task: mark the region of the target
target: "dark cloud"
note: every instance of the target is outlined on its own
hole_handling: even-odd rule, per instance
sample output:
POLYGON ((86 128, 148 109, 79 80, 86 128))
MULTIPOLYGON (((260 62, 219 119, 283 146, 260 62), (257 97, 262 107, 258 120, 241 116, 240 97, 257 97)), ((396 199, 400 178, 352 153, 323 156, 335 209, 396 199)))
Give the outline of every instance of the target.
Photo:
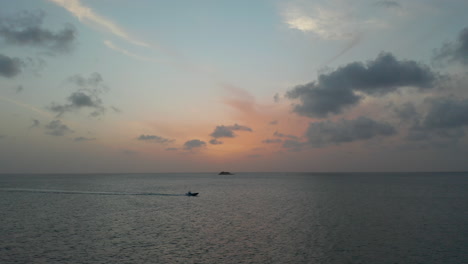
POLYGON ((400 3, 396 2, 397 1, 382 0, 380 1, 375 2, 375 5, 387 8, 401 8, 401 7, 400 3))
POLYGON ((288 139, 283 141, 282 147, 290 151, 297 152, 302 150, 307 144, 306 142, 301 142, 297 140, 294 140, 288 139))
POLYGON ((438 98, 430 101, 431 107, 427 114, 422 121, 422 126, 429 129, 448 128, 454 128, 468 126, 468 99, 462 100, 458 100, 450 98, 438 98))
POLYGON ((206 146, 206 143, 203 141, 196 139, 192 139, 194 140, 190 140, 184 143, 184 149, 189 150, 190 150, 203 147, 206 146))
MULTIPOLYGON (((68 102, 63 104, 52 103, 48 108, 53 112, 57 113, 57 116, 60 116, 67 112, 71 112, 76 111, 80 109, 85 108, 91 109, 90 116, 95 117, 102 115, 106 112, 106 108, 103 103, 100 97, 103 92, 108 89, 103 82, 102 76, 97 72, 91 74, 87 78, 80 75, 75 75, 69 78, 68 77, 68 81, 78 86, 78 91, 73 92, 67 99, 68 102)), ((117 108, 113 107, 112 108, 115 112, 117 108)))
POLYGON ((59 120, 54 120, 45 126, 46 131, 46 135, 47 134, 55 136, 63 136, 69 133, 73 133, 73 132, 69 127, 64 124, 59 120))
POLYGON ((283 141, 280 139, 266 139, 261 142, 267 144, 277 143, 281 143, 283 141))
POLYGON ((251 132, 254 131, 250 128, 249 127, 236 124, 235 124, 231 126, 226 126, 222 125, 220 126, 216 126, 215 130, 209 135, 213 137, 214 138, 218 138, 227 137, 232 138, 236 136, 233 131, 247 131, 251 132))
POLYGON ((234 126, 230 126, 228 127, 232 130, 239 131, 247 131, 251 132, 254 131, 250 128, 249 127, 236 124, 232 125, 234 126))
POLYGON ((216 139, 213 139, 208 142, 211 144, 216 145, 223 144, 223 142, 216 139))
POLYGON ((293 135, 280 133, 277 131, 275 131, 273 135, 277 137, 284 138, 288 138, 294 140, 298 140, 298 137, 293 135))
POLYGON ((440 49, 435 51, 434 60, 436 63, 441 62, 449 62, 456 61, 468 67, 468 26, 459 33, 458 37, 455 41, 444 44, 440 49))
POLYGON ((230 137, 234 137, 234 132, 226 126, 221 125, 223 126, 216 126, 215 130, 209 135, 213 137, 215 138, 230 137))
POLYGON ((7 78, 11 78, 17 75, 21 72, 23 65, 23 61, 18 58, 13 58, 0 54, 0 76, 6 77, 7 78))
POLYGON ((77 137, 73 139, 75 140, 73 141, 77 142, 92 141, 97 139, 95 138, 91 138, 81 137, 77 137))
POLYGON ((410 103, 406 103, 402 105, 393 109, 399 119, 403 121, 416 121, 419 117, 419 113, 418 113, 414 104, 410 103))
POLYGON ((72 25, 68 24, 62 29, 56 32, 43 28, 42 26, 45 15, 43 12, 23 12, 10 17, 0 17, 0 40, 9 45, 37 47, 46 48, 53 52, 66 52, 71 50, 76 38, 76 30, 72 25))
POLYGON ((342 119, 336 122, 327 121, 310 123, 305 135, 308 139, 308 143, 315 147, 327 146, 327 145, 344 143, 362 140, 367 140, 379 136, 390 136, 396 134, 396 129, 389 124, 375 121, 366 117, 362 117, 352 120, 348 120, 342 119))
POLYGON ((363 97, 355 92, 359 92, 371 96, 384 95, 396 91, 398 88, 406 86, 413 86, 421 89, 426 88, 430 88, 436 79, 436 75, 426 66, 413 61, 397 60, 391 53, 381 53, 376 59, 365 64, 360 62, 355 62, 339 68, 331 73, 319 75, 317 82, 313 82, 303 85, 297 86, 286 93, 286 97, 290 99, 298 99, 302 103, 294 105, 293 111, 300 115, 311 117, 317 117, 321 118, 325 117, 329 114, 339 114, 346 108, 358 104, 363 97))
POLYGON ((95 117, 100 115, 105 112, 105 108, 102 104, 102 100, 95 95, 90 95, 80 91, 79 92, 75 92, 70 95, 67 99, 68 103, 60 105, 60 104, 53 103, 49 108, 53 112, 57 113, 57 116, 60 116, 67 112, 75 111, 85 107, 93 109, 90 115, 95 117))
POLYGON ((340 87, 325 88, 319 86, 314 82, 304 85, 300 85, 287 92, 286 97, 290 99, 299 99, 302 104, 294 104, 293 111, 302 116, 315 117, 326 117, 329 113, 338 114, 342 112, 345 107, 357 104, 361 100, 361 96, 357 95, 351 90, 340 87))
MULTIPOLYGON (((444 139, 449 141, 459 139, 465 135, 465 129, 468 125, 468 99, 458 99, 447 97, 443 97, 439 98, 434 98, 426 101, 427 106, 427 110, 425 113, 421 113, 421 109, 418 110, 413 104, 409 103, 403 105, 395 109, 398 118, 403 122, 409 125, 408 133, 405 139, 412 141, 424 142, 433 146, 441 144, 440 140, 444 139)), ((420 107, 423 109, 426 107, 420 107)))
POLYGON ((165 138, 155 135, 145 135, 141 134, 137 139, 137 140, 149 142, 158 143, 162 144, 171 143, 175 141, 174 139, 169 139, 165 138))

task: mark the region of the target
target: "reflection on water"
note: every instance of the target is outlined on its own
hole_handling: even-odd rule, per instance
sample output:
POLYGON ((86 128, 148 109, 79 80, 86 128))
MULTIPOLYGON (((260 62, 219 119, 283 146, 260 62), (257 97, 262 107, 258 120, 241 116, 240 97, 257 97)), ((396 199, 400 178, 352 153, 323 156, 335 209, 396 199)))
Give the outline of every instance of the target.
POLYGON ((138 193, 116 192, 101 192, 83 191, 79 191, 59 190, 37 189, 31 189, 11 188, 0 188, 0 192, 4 191, 5 192, 29 192, 34 193, 65 194, 76 194, 97 195, 130 195, 134 196, 141 195, 146 195, 167 196, 185 196, 185 194, 174 194, 152 193, 138 193))
POLYGON ((215 174, 55 175, 0 175, 0 263, 282 263, 462 263, 467 260, 468 206, 468 175, 460 173, 442 174, 245 174, 219 176, 215 174), (189 190, 200 193, 199 197, 183 196, 189 190))

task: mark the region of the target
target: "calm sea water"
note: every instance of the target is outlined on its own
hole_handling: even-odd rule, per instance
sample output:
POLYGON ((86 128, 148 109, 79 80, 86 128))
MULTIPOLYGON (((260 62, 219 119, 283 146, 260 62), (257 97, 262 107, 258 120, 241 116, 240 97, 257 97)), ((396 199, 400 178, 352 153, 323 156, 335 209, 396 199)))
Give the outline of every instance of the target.
POLYGON ((131 174, 43 175, 0 175, 0 263, 393 263, 468 263, 468 173, 345 173, 339 174, 301 173, 246 173, 222 176, 207 174, 131 174), (182 195, 189 190, 200 193, 198 197, 189 197, 182 195))

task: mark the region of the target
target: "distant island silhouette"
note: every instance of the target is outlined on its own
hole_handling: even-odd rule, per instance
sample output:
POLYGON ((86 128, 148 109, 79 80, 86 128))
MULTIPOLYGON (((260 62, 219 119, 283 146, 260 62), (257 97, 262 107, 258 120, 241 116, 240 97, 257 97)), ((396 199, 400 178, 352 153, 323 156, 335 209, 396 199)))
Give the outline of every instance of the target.
POLYGON ((235 174, 226 171, 222 171, 217 175, 233 175, 235 174))

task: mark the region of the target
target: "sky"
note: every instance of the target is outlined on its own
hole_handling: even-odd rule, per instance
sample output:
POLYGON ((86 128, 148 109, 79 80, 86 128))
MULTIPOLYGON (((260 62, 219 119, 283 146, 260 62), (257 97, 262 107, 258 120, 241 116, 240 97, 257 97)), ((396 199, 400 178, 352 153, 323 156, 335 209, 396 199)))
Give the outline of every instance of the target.
POLYGON ((0 173, 85 173, 218 172, 352 172, 395 171, 468 171, 468 2, 464 0, 417 0, 397 1, 375 0, 308 0, 171 1, 149 0, 0 0, 0 173))

